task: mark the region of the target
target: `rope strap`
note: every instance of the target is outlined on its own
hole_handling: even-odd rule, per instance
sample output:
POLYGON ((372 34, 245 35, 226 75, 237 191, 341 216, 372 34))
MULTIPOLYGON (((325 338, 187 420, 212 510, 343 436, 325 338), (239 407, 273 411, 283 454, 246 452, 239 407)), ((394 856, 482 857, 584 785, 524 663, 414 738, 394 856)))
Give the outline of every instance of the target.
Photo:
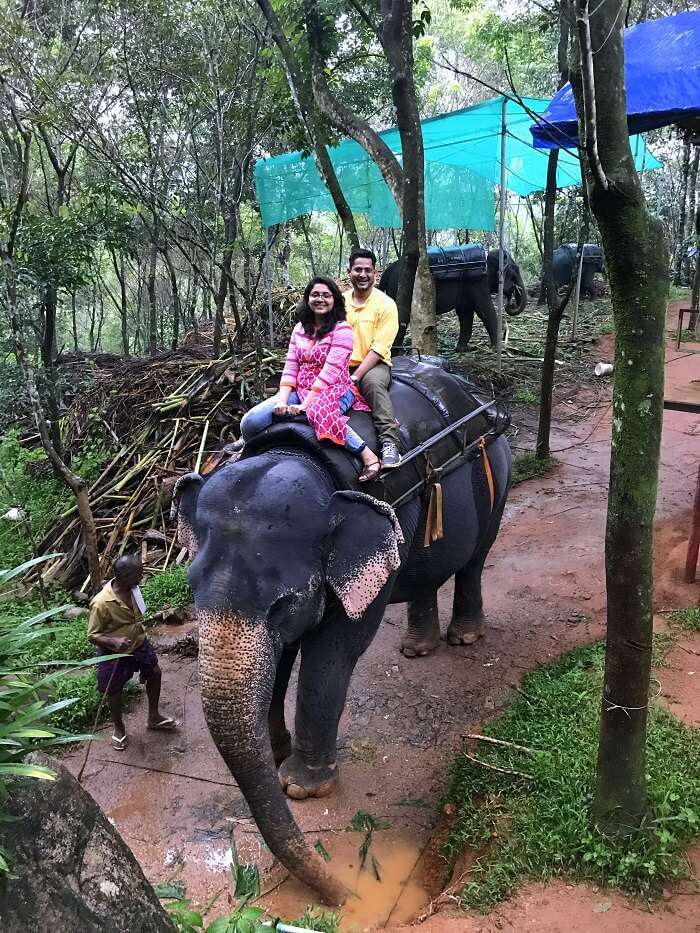
POLYGON ((479 446, 482 455, 483 463, 488 485, 490 504, 490 512, 492 512, 495 504, 495 489, 493 475, 491 466, 487 451, 487 447, 485 439, 483 435, 479 440, 479 446))
POLYGON ((427 508, 425 530, 423 547, 429 547, 432 542, 442 539, 444 535, 443 518, 443 492, 441 483, 435 481, 430 488, 430 495, 427 508))

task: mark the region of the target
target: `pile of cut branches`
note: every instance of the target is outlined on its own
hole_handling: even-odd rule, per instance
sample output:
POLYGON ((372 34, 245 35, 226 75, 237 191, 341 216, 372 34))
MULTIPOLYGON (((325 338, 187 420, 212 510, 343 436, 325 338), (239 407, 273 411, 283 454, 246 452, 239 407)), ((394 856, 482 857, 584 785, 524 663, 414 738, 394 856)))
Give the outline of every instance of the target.
MULTIPOLYGON (((89 492, 96 523, 103 573, 107 573, 111 561, 126 549, 140 551, 147 566, 163 569, 185 557, 175 544, 174 531, 168 523, 168 480, 195 469, 206 471, 207 464, 225 442, 237 437, 241 415, 274 388, 282 366, 283 351, 259 349, 227 353, 213 360, 199 349, 164 353, 151 359, 109 360, 103 369, 96 360, 93 378, 74 402, 64 420, 65 449, 77 451, 86 437, 101 429, 101 441, 111 453, 108 461, 89 492)), ((41 553, 62 553, 43 572, 44 581, 74 582, 85 575, 85 545, 76 507, 71 507, 56 520, 40 545, 41 553)))

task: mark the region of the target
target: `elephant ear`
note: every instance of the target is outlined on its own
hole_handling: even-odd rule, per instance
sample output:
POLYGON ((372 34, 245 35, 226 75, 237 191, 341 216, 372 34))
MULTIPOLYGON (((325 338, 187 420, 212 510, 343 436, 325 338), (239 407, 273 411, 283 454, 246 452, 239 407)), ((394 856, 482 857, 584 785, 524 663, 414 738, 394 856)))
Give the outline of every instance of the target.
POLYGON ((195 520, 198 496, 206 479, 198 473, 187 473, 178 479, 173 489, 170 516, 171 520, 177 521, 176 537, 179 544, 188 550, 189 558, 193 559, 197 550, 197 541, 195 520))
POLYGON ((359 620, 401 563, 399 547, 405 540, 393 509, 386 503, 363 493, 348 491, 334 493, 330 505, 330 547, 327 558, 327 581, 350 619, 359 620))

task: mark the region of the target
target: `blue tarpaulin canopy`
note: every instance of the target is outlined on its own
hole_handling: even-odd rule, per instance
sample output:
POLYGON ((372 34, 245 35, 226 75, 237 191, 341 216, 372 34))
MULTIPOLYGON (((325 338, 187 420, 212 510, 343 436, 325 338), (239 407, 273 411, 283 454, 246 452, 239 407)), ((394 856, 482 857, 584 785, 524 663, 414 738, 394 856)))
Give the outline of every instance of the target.
MULTIPOLYGON (((645 22, 624 31, 625 77, 629 134, 635 134, 675 123, 684 123, 695 118, 700 119, 700 11, 693 11, 645 22)), ((541 148, 571 148, 578 145, 578 128, 572 86, 568 84, 554 96, 542 115, 542 120, 531 126, 535 146, 541 148)))

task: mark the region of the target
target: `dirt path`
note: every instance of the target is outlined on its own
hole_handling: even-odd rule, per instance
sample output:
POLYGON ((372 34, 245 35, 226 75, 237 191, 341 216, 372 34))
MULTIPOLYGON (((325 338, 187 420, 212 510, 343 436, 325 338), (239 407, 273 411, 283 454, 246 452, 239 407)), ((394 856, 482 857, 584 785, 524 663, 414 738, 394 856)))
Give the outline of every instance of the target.
MULTIPOLYGON (((430 897, 419 885, 403 886, 407 877, 425 881, 416 866, 431 834, 447 768, 465 731, 472 731, 502 708, 523 673, 575 646, 603 636, 605 606, 603 549, 610 433, 610 404, 589 408, 584 390, 575 399, 558 398, 551 446, 559 465, 550 476, 520 485, 512 491, 500 535, 486 565, 483 585, 489 634, 473 647, 454 649, 443 644, 431 658, 406 660, 397 651, 405 615, 403 607, 390 607, 376 640, 358 666, 340 728, 341 781, 338 793, 327 800, 292 803, 293 812, 312 844, 319 838, 350 881, 357 876, 358 837, 343 831, 358 809, 391 820, 392 829, 378 835, 385 878, 366 892, 366 902, 346 921, 348 929, 393 926, 414 918, 430 897)), ((220 892, 212 917, 229 909, 229 834, 233 827, 240 861, 256 861, 264 875, 265 903, 284 917, 299 916, 311 894, 275 870, 240 794, 218 756, 205 727, 197 689, 196 660, 171 654, 163 656, 165 707, 185 722, 179 735, 143 733, 143 704, 129 717, 130 747, 121 754, 102 744, 93 748, 83 782, 118 828, 153 882, 182 878, 189 896, 199 905, 220 892)), ((664 931, 700 930, 700 898, 679 896, 646 914, 616 896, 564 885, 530 886, 487 919, 434 917, 423 928, 435 933, 521 929, 564 932, 575 924, 581 931, 664 931)), ((680 582, 700 448, 700 418, 668 411, 665 415, 656 540, 657 607, 694 605, 698 600, 698 587, 680 582)), ((669 340, 666 396, 700 392, 700 345, 683 344, 678 352, 669 340)), ((517 447, 531 447, 531 416, 516 409, 517 447)), ((451 586, 440 592, 441 619, 446 625, 451 607, 451 586)), ((595 348, 595 359, 611 359, 609 339, 595 348)), ((79 750, 70 757, 69 766, 77 771, 85 752, 79 750)))

